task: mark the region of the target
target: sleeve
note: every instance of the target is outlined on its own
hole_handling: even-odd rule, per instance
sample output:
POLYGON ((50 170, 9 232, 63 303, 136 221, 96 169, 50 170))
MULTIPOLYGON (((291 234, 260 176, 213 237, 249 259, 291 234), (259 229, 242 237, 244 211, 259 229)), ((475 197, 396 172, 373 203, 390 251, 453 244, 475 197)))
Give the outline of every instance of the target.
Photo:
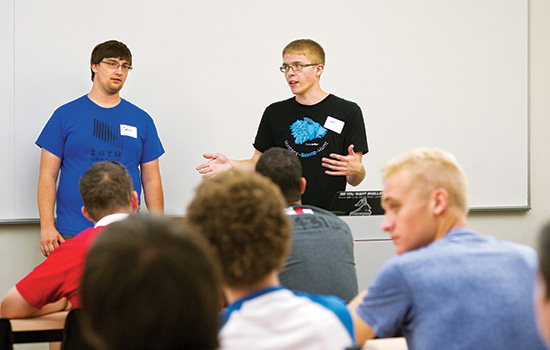
POLYGON ((253 145, 255 149, 263 153, 268 149, 274 146, 272 131, 270 122, 271 118, 270 107, 268 107, 264 112, 258 128, 254 143, 253 145))
POLYGON ((45 149, 63 160, 64 143, 64 139, 65 140, 62 122, 62 112, 58 108, 48 121, 42 130, 38 138, 35 143, 38 147, 45 149))
POLYGON ((411 298, 406 282, 398 265, 391 259, 384 265, 375 277, 368 289, 368 293, 357 308, 357 313, 368 325, 372 327, 377 337, 392 337, 401 325, 405 324, 412 303, 411 298))
POLYGON ((147 127, 147 131, 144 142, 143 147, 142 157, 139 164, 150 162, 162 156, 165 152, 157 131, 156 127, 152 118, 148 114, 146 115, 147 127))
POLYGON ((350 117, 348 123, 346 124, 345 137, 345 148, 351 144, 355 145, 354 150, 356 152, 363 152, 365 155, 369 151, 368 147, 366 131, 363 115, 360 107, 356 103, 352 103, 352 107, 350 113, 350 117))
POLYGON ((45 260, 19 282, 16 285, 17 290, 26 301, 34 307, 39 309, 47 304, 58 300, 63 297, 63 288, 65 275, 65 271, 69 263, 64 261, 65 259, 61 247, 59 247, 45 260))

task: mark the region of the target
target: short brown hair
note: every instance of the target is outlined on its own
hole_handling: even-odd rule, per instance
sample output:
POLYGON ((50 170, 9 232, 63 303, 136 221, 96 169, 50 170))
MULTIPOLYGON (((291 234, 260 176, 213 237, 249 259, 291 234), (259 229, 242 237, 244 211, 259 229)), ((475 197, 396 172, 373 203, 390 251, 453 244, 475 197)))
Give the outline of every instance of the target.
POLYGON ((256 173, 230 170, 204 181, 196 190, 196 195, 187 208, 186 220, 207 238, 218 254, 222 268, 223 279, 226 286, 236 288, 250 288, 274 271, 282 268, 289 249, 291 233, 291 225, 285 211, 286 203, 279 189, 270 180, 256 173))
POLYGON ((260 174, 267 177, 279 187, 288 203, 295 203, 301 200, 301 188, 302 168, 301 163, 297 156, 290 151, 286 149, 278 147, 273 147, 264 152, 259 159, 254 170, 260 174))
POLYGON ((456 159, 453 155, 440 149, 418 148, 395 157, 388 161, 382 170, 382 176, 385 181, 391 176, 403 170, 409 171, 413 177, 416 183, 414 188, 428 193, 438 188, 443 188, 449 193, 449 204, 453 206, 465 215, 468 213, 468 188, 466 175, 456 159))
POLYGON ((126 169, 122 164, 112 161, 103 161, 92 165, 84 174, 79 181, 79 189, 86 211, 95 222, 104 216, 112 213, 116 210, 130 208, 131 206, 131 197, 133 189, 132 180, 126 169))
MULTIPOLYGON (((131 52, 127 46, 123 43, 116 40, 110 40, 95 46, 92 52, 90 62, 92 64, 98 64, 105 58, 119 58, 122 60, 126 60, 131 66, 132 62, 132 56, 131 52)), ((91 68, 91 79, 93 83, 95 74, 91 68)))
POLYGON ((309 39, 299 39, 291 42, 284 48, 282 53, 283 59, 286 53, 292 53, 303 54, 315 64, 325 64, 325 52, 321 45, 313 40, 309 39))
POLYGON ((111 224, 100 234, 87 255, 81 285, 82 309, 87 333, 91 341, 100 348, 108 350, 125 349, 143 350, 148 349, 196 349, 213 350, 218 348, 217 336, 219 315, 222 305, 220 275, 214 254, 205 240, 174 219, 149 215, 132 215, 127 219, 111 224))

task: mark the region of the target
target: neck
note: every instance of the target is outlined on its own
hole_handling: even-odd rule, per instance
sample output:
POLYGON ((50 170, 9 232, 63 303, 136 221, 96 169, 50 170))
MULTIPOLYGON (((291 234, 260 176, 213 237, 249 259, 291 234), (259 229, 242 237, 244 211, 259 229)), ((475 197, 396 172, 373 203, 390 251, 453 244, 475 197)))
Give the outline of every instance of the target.
POLYGON ((297 102, 303 105, 314 105, 320 102, 326 98, 329 94, 321 89, 319 85, 313 90, 306 92, 308 93, 300 94, 295 96, 297 102))
POLYGON ((92 101, 98 105, 105 108, 109 108, 117 106, 121 100, 120 96, 118 92, 112 94, 102 91, 98 88, 96 84, 94 84, 88 96, 90 99, 92 101))
POLYGON ((278 271, 273 271, 271 273, 256 284, 250 287, 242 288, 224 287, 224 291, 227 299, 229 303, 232 303, 239 299, 244 297, 249 294, 257 290, 262 289, 268 287, 275 287, 281 285, 278 276, 278 271))
POLYGON ((463 215, 458 215, 456 216, 447 218, 447 219, 441 221, 438 225, 438 227, 436 235, 434 241, 443 237, 451 230, 458 227, 467 227, 466 220, 463 215))

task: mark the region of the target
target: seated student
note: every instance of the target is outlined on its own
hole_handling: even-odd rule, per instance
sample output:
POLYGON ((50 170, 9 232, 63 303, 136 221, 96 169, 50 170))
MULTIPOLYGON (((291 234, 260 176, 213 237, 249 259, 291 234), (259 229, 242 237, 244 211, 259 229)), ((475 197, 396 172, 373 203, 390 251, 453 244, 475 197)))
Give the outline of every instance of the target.
POLYGON ((540 234, 538 243, 540 264, 535 295, 536 311, 536 317, 539 334, 542 337, 548 348, 550 348, 550 265, 550 221, 543 228, 540 234))
POLYGON ((453 156, 438 149, 417 149, 390 160, 383 169, 384 189, 381 201, 386 212, 380 228, 390 234, 398 255, 388 260, 374 278, 364 299, 359 298, 350 303, 357 337, 360 344, 373 336, 390 337, 401 327, 410 350, 421 349, 543 349, 535 327, 532 297, 537 261, 536 251, 529 247, 478 234, 466 227, 466 217, 468 210, 466 177, 453 156))
POLYGON ((300 161, 294 154, 284 148, 271 148, 262 154, 256 165, 256 171, 272 180, 281 190, 288 206, 286 211, 293 225, 291 251, 286 261, 285 267, 279 274, 280 283, 290 289, 312 293, 337 295, 348 302, 358 293, 357 278, 354 257, 353 237, 347 224, 335 215, 325 210, 312 206, 302 205, 301 198, 306 186, 306 180, 302 175, 302 169, 300 161))
POLYGON ((98 238, 90 250, 85 265, 81 288, 83 319, 87 334, 97 349, 116 350, 130 349, 134 350, 157 349, 190 349, 213 350, 218 347, 217 336, 221 306, 221 293, 219 267, 215 264, 213 252, 201 236, 192 233, 179 222, 165 218, 140 215, 110 225, 98 238))
POLYGON ((125 218, 138 208, 138 197, 132 186, 132 181, 124 166, 116 162, 107 161, 94 164, 85 173, 80 180, 79 188, 84 204, 82 211, 85 216, 95 223, 95 227, 86 229, 73 239, 65 242, 24 278, 8 291, 0 306, 0 316, 10 318, 22 318, 36 316, 61 310, 70 307, 80 307, 78 288, 82 272, 85 257, 91 244, 106 225, 125 218))
POLYGON ((335 296, 316 296, 301 292, 293 292, 281 286, 278 277, 278 272, 283 265, 288 252, 291 238, 291 226, 285 211, 286 203, 279 190, 271 181, 256 173, 244 172, 235 169, 218 174, 204 182, 197 188, 195 197, 188 206, 186 219, 196 230, 204 235, 214 248, 222 266, 222 284, 229 304, 224 313, 220 333, 220 349, 259 349, 305 349, 326 350, 343 349, 354 343, 351 317, 343 301, 335 296))

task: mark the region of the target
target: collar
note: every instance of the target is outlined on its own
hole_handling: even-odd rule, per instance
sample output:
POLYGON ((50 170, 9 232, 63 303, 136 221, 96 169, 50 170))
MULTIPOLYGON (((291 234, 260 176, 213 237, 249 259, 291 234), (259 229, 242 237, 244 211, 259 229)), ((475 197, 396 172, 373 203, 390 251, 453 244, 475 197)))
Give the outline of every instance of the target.
POLYGON ((105 216, 99 220, 97 222, 94 226, 96 228, 100 226, 106 226, 117 221, 120 221, 128 217, 130 215, 127 213, 114 213, 116 214, 112 214, 105 216))

